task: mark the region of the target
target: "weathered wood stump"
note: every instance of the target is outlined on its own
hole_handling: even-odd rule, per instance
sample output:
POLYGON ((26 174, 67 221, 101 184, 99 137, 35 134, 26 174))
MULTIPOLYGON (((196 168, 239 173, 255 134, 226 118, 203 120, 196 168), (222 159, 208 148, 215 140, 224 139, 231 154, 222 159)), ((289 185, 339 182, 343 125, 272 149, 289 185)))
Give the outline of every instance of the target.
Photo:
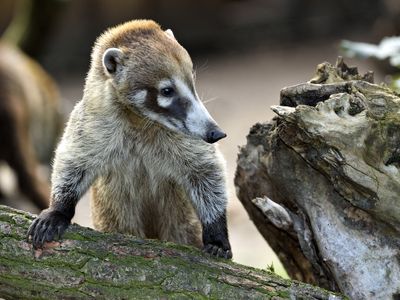
POLYGON ((348 68, 340 58, 335 66, 325 63, 318 66, 316 77, 309 82, 286 88, 281 91, 281 105, 272 107, 277 116, 269 123, 253 125, 247 138, 247 145, 241 148, 235 181, 238 196, 258 229, 280 258, 288 273, 292 278, 342 292, 354 299, 400 299, 400 172, 400 97, 385 86, 373 84, 372 74, 359 75, 356 68, 348 68))
POLYGON ((325 290, 295 281, 290 281, 268 272, 239 265, 227 260, 211 258, 196 248, 152 240, 145 240, 126 235, 107 233, 102 233, 75 225, 68 229, 63 240, 59 242, 48 243, 46 249, 33 251, 31 244, 26 241, 26 232, 34 216, 5 206, 0 206, 0 298, 9 299, 180 299, 323 299, 331 300, 344 298, 325 290))

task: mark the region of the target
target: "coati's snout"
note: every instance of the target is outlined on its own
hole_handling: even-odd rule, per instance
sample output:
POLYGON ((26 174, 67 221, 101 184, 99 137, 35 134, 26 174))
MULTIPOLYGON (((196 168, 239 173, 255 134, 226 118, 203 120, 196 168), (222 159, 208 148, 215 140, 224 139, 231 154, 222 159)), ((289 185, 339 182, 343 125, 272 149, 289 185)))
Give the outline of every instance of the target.
POLYGON ((206 135, 205 139, 204 140, 209 143, 214 143, 227 136, 219 127, 215 126, 211 126, 209 130, 206 135))
MULTIPOLYGON (((175 131, 197 138, 201 139, 208 143, 215 143, 227 135, 221 130, 204 105, 198 97, 193 85, 191 90, 183 80, 176 78, 162 80, 158 88, 159 92, 155 99, 152 100, 147 96, 144 105, 140 104, 144 101, 138 101, 141 112, 149 118, 175 131)), ((147 95, 152 93, 146 92, 147 95)))

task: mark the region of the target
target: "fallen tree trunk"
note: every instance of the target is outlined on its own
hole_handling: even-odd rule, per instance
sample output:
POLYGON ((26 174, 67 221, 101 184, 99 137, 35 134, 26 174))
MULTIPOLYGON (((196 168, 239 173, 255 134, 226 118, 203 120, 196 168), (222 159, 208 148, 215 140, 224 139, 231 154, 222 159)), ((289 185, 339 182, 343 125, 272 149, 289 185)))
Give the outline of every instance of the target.
POLYGON ((254 125, 247 138, 247 145, 241 148, 235 180, 238 196, 258 229, 280 258, 288 273, 293 278, 342 292, 354 299, 399 299, 400 295, 400 198, 400 97, 389 89, 372 83, 372 73, 360 77, 356 68, 349 68, 339 59, 335 67, 325 62, 319 66, 316 77, 307 83, 283 89, 281 93, 281 105, 272 108, 277 115, 272 122, 254 125))
POLYGON ((221 259, 212 259, 195 248, 152 240, 145 240, 130 236, 118 234, 102 233, 75 225, 68 229, 62 242, 51 242, 45 250, 32 250, 31 244, 26 241, 26 232, 34 215, 4 206, 0 206, 0 298, 11 299, 160 299, 190 298, 199 299, 205 298, 228 299, 291 299, 295 298, 312 299, 343 299, 341 297, 325 290, 298 282, 286 280, 272 273, 243 266, 221 259))

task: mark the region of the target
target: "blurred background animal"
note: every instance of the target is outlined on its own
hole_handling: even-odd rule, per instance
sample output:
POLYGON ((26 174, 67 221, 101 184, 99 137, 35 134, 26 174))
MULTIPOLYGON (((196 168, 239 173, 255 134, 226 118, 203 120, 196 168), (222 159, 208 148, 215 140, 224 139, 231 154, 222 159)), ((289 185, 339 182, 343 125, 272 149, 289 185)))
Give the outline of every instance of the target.
MULTIPOLYGON (((0 41, 0 203, 30 210, 42 209, 48 207, 49 191, 49 169, 55 145, 62 128, 62 120, 59 108, 59 93, 55 82, 39 64, 20 50, 17 45, 22 39, 22 34, 27 39, 26 32, 21 32, 21 39, 17 39, 17 34, 12 35, 13 39, 7 38, 10 31, 15 32, 15 26, 21 27, 20 15, 16 14, 10 26, 0 41), (11 178, 15 178, 14 185, 11 178)), ((28 14, 23 23, 28 27, 30 18, 28 14)))

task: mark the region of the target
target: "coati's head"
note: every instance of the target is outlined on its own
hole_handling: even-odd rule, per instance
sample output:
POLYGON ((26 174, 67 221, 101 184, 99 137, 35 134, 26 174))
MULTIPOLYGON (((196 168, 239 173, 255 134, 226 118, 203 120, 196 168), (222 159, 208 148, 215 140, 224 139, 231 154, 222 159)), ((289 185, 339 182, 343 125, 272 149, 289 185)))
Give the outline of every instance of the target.
POLYGON ((92 63, 91 72, 95 72, 97 81, 105 82, 108 87, 108 91, 115 94, 115 99, 141 115, 163 125, 169 129, 202 139, 209 143, 213 143, 226 136, 218 126, 200 100, 195 89, 193 66, 190 56, 184 48, 179 44, 170 30, 163 31, 157 23, 147 20, 135 20, 110 29, 100 36, 95 45, 92 55, 92 63))

